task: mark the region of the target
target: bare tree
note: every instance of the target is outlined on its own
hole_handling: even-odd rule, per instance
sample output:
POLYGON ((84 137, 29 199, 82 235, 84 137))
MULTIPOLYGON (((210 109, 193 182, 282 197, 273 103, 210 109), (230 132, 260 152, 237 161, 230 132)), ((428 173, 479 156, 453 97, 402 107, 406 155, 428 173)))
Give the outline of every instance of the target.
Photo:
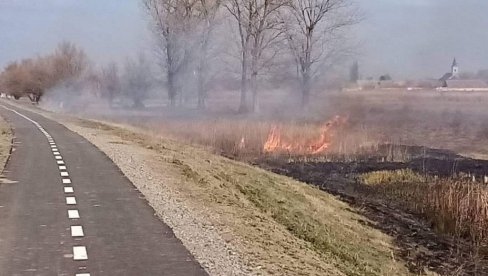
POLYGON ((196 9, 199 21, 197 33, 199 33, 199 39, 198 50, 196 53, 198 62, 196 66, 197 84, 197 91, 198 99, 197 108, 204 109, 206 105, 207 93, 207 84, 209 76, 209 46, 212 33, 216 24, 216 17, 221 6, 222 0, 198 0, 198 5, 196 9))
POLYGON ((84 51, 76 46, 75 44, 68 42, 63 42, 59 44, 54 53, 50 58, 52 61, 52 69, 56 79, 63 80, 67 81, 68 80, 76 78, 82 75, 89 65, 88 58, 84 51))
POLYGON ((241 62, 241 98, 239 111, 244 112, 248 111, 247 98, 247 94, 250 87, 253 94, 253 98, 251 110, 256 111, 258 108, 257 79, 261 65, 264 51, 270 47, 274 41, 278 39, 281 33, 279 11, 287 2, 283 0, 229 0, 225 6, 236 21, 240 40, 241 62))
POLYGON ((171 106, 175 106, 181 80, 178 79, 180 74, 184 71, 190 60, 191 49, 194 43, 189 43, 189 31, 194 24, 195 7, 199 0, 142 0, 144 6, 153 21, 152 30, 157 40, 158 52, 161 60, 160 64, 166 73, 166 77, 168 94, 171 106))
POLYGON ((318 73, 324 61, 340 51, 337 40, 342 38, 342 33, 348 27, 357 23, 359 19, 353 8, 351 0, 290 0, 290 2, 285 27, 288 44, 296 63, 301 84, 302 96, 302 107, 306 106, 309 102, 311 88, 313 79, 318 73))
POLYGON ((100 85, 100 89, 102 93, 102 97, 105 97, 109 103, 111 107, 114 99, 121 90, 121 83, 117 64, 113 62, 101 68, 99 79, 100 85))
POLYGON ((147 97, 147 94, 153 82, 150 64, 143 54, 140 54, 136 60, 128 59, 125 64, 125 68, 123 80, 124 80, 124 85, 123 89, 125 95, 133 101, 133 108, 144 108, 143 100, 147 97))

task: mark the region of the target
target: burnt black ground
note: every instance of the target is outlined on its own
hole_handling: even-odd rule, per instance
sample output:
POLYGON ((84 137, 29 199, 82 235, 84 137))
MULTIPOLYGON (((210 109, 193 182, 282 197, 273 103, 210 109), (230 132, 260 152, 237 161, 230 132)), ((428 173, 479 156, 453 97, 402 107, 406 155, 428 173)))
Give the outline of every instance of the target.
POLYGON ((0 113, 14 128, 14 149, 4 172, 5 181, 0 184, 0 275, 73 275, 84 272, 93 275, 206 275, 206 273, 176 237, 168 226, 163 223, 154 215, 154 211, 143 197, 113 163, 110 159, 83 138, 55 122, 34 113, 23 110, 18 111, 41 124, 53 137, 66 164, 78 204, 73 208, 66 205, 61 177, 55 160, 45 136, 30 122, 16 114, 0 107, 0 113), (73 245, 83 245, 87 247, 88 261, 74 261, 71 255, 73 245), (70 234, 70 225, 83 225, 85 237, 73 239, 70 234), (67 209, 79 209, 81 219, 74 221, 67 218, 67 209))

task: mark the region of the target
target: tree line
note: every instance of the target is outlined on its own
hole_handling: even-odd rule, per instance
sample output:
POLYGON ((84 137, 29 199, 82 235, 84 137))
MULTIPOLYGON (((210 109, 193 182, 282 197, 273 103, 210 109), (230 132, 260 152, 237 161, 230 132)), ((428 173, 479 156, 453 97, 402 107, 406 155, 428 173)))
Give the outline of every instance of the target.
POLYGON ((135 59, 127 59, 122 69, 116 62, 94 69, 83 50, 68 42, 61 43, 53 53, 8 64, 0 74, 0 90, 15 97, 28 96, 37 103, 45 93, 54 88, 62 87, 75 92, 77 86, 88 86, 98 97, 106 99, 110 103, 120 96, 131 99, 134 107, 142 107, 149 90, 155 86, 162 86, 172 107, 183 104, 186 97, 194 99, 198 108, 205 109, 211 84, 220 75, 232 75, 234 79, 239 79, 240 104, 238 108, 240 112, 259 112, 259 97, 260 85, 271 76, 279 74, 292 76, 299 88, 302 108, 309 104, 311 92, 327 70, 326 65, 342 56, 346 51, 345 42, 348 36, 348 28, 360 21, 352 1, 348 0, 140 0, 147 15, 154 40, 155 52, 150 61, 142 55, 135 59), (156 74, 153 65, 158 65, 160 71, 156 74))
POLYGON ((211 50, 213 44, 223 35, 229 38, 236 37, 237 45, 234 54, 239 62, 240 72, 240 105, 238 109, 242 112, 259 110, 259 78, 279 64, 287 63, 288 67, 295 68, 301 92, 302 106, 306 106, 310 100, 310 94, 315 82, 324 72, 324 64, 329 60, 341 55, 345 49, 343 44, 347 35, 347 29, 358 22, 359 18, 352 2, 348 0, 143 0, 143 5, 151 20, 153 33, 156 39, 159 60, 166 77, 168 96, 172 105, 176 104, 177 95, 188 89, 188 72, 193 72, 196 77, 196 86, 199 108, 205 108, 208 83, 212 66, 216 66, 212 56, 222 55, 222 49, 216 53, 211 50))
POLYGON ((111 105, 116 98, 123 97, 131 101, 133 107, 143 107, 143 101, 154 82, 150 61, 142 53, 135 59, 127 58, 121 71, 118 64, 113 62, 98 68, 93 65, 83 49, 70 42, 61 42, 52 53, 34 58, 29 58, 7 64, 0 74, 0 92, 18 99, 22 97, 29 97, 32 102, 38 103, 47 91, 57 89, 63 90, 64 96, 70 97, 74 102, 81 92, 87 90, 97 98, 106 100, 111 105))

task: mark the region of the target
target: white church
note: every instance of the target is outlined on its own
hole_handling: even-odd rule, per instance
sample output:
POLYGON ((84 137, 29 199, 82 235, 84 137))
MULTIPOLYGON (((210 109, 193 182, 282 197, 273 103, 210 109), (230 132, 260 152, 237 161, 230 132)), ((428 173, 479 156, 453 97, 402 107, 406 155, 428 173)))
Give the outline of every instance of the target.
POLYGON ((440 85, 437 90, 442 91, 462 91, 466 92, 471 91, 488 91, 488 85, 485 81, 476 79, 460 79, 460 73, 459 66, 457 62, 456 58, 454 58, 451 68, 451 72, 445 74, 439 79, 440 85))

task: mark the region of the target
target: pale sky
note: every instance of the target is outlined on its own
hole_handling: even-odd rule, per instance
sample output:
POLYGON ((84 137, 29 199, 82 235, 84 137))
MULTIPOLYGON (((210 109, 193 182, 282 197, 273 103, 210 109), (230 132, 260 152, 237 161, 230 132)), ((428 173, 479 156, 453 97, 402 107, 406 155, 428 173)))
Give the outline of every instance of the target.
MULTIPOLYGON (((364 20, 357 28, 357 37, 360 42, 359 57, 361 74, 365 77, 388 73, 396 78, 439 77, 448 70, 453 57, 457 57, 462 71, 475 71, 488 67, 488 0, 355 0, 364 15, 364 20)), ((150 36, 145 19, 138 0, 0 0, 0 66, 4 66, 8 61, 51 51, 59 41, 66 40, 72 41, 83 47, 95 62, 104 62, 123 59, 127 55, 135 55, 139 51, 151 50, 150 36)))

